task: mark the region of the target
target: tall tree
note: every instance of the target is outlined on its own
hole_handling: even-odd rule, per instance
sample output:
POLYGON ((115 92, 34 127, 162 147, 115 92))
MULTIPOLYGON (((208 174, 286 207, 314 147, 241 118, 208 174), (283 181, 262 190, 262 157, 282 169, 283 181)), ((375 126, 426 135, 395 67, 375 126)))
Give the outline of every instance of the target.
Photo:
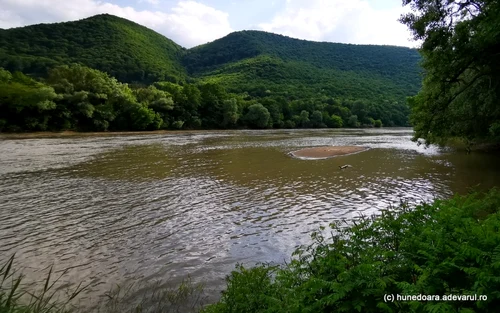
POLYGON ((423 87, 418 95, 409 99, 412 110, 411 119, 415 132, 413 140, 424 139, 426 144, 435 143, 443 144, 450 138, 456 137, 465 139, 469 144, 478 141, 487 141, 500 142, 500 2, 496 0, 403 0, 403 4, 411 8, 412 12, 401 17, 401 22, 407 25, 413 33, 415 39, 423 42, 420 51, 424 59, 422 64, 425 72, 423 87))
POLYGON ((265 108, 262 104, 258 103, 252 105, 248 107, 248 111, 244 118, 247 123, 250 127, 259 128, 267 128, 270 117, 270 114, 267 108, 265 108))

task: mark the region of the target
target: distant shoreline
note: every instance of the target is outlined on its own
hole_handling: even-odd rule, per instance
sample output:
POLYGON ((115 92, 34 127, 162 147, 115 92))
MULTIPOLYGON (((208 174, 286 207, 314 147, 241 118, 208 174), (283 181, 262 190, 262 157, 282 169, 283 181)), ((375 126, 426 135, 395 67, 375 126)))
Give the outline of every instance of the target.
POLYGON ((50 132, 38 132, 16 133, 0 133, 0 139, 26 139, 49 138, 74 137, 101 137, 110 136, 143 135, 168 134, 180 134, 193 133, 203 131, 217 131, 215 130, 157 130, 153 131, 120 131, 98 132, 84 132, 72 131, 50 132))
MULTIPOLYGON (((0 132, 0 140, 5 139, 26 139, 49 138, 83 137, 95 137, 116 136, 139 135, 171 134, 184 134, 204 132, 236 131, 239 130, 267 130, 265 129, 258 129, 238 128, 236 129, 207 129, 185 130, 165 130, 143 131, 117 131, 95 132, 64 131, 58 131, 52 132, 48 131, 30 132, 0 132)), ((327 130, 325 129, 334 130, 357 130, 372 129, 370 128, 284 128, 278 129, 277 128, 268 130, 280 130, 284 131, 289 130, 327 130)), ((382 129, 388 130, 412 129, 409 127, 386 127, 382 129)))

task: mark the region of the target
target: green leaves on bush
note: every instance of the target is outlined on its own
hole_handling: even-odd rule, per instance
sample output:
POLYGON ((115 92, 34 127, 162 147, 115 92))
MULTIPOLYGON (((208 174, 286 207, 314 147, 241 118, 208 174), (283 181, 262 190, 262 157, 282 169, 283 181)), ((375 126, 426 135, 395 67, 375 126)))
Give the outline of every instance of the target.
POLYGON ((377 218, 362 217, 349 225, 342 223, 331 224, 330 237, 325 237, 326 230, 322 229, 312 235, 314 243, 297 249, 291 262, 279 268, 264 265, 248 269, 240 266, 228 277, 226 290, 218 303, 208 307, 205 312, 433 312, 496 312, 500 302, 500 191, 493 190, 484 195, 475 193, 467 196, 457 196, 449 200, 420 205, 412 209, 406 205, 385 211, 377 218), (478 301, 383 301, 386 294, 393 295, 477 295, 478 301), (487 301, 479 301, 479 295, 487 296, 487 301))

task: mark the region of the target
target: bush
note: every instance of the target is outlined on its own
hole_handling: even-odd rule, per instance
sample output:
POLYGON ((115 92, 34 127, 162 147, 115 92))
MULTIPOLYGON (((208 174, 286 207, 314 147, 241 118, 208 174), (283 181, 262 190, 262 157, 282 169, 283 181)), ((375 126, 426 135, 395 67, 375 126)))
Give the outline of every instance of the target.
POLYGON ((403 205, 398 208, 385 211, 377 218, 361 218, 348 226, 344 223, 331 224, 331 238, 326 240, 323 229, 312 234, 314 244, 297 249, 291 262, 279 269, 265 265, 250 269, 240 267, 227 278, 227 288, 219 302, 206 308, 205 312, 427 312, 496 312, 500 302, 500 192, 493 190, 485 195, 475 193, 467 196, 458 196, 448 201, 436 201, 432 204, 423 204, 413 208, 403 205), (420 295, 487 295, 486 301, 384 301, 384 295, 420 295))

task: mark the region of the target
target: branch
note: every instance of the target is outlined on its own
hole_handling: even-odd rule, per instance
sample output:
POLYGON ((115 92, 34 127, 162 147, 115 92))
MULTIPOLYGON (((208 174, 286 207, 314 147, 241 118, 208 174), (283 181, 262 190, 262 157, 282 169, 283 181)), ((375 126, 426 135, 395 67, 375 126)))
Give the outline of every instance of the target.
POLYGON ((476 80, 480 78, 480 77, 487 76, 487 73, 481 73, 478 75, 473 79, 461 90, 454 95, 451 99, 447 101, 447 105, 448 105, 453 102, 456 98, 464 92, 474 84, 476 80))

